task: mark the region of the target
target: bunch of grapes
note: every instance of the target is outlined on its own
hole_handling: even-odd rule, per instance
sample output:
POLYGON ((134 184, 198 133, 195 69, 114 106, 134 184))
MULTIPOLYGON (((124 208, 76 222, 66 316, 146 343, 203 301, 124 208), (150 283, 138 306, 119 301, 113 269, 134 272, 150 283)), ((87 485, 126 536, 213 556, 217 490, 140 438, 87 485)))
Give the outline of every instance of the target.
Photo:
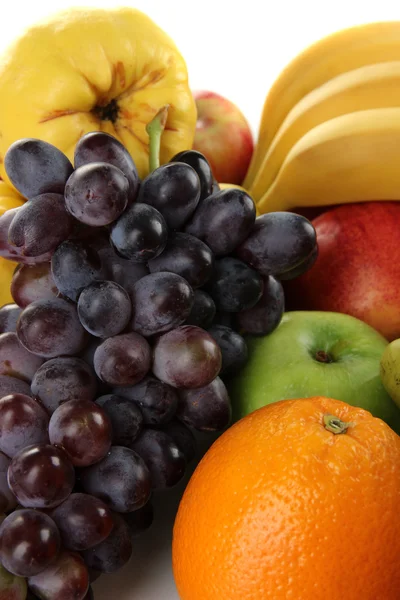
POLYGON ((244 334, 267 335, 279 324, 285 306, 281 280, 295 277, 307 269, 316 257, 315 231, 309 221, 292 213, 271 213, 258 218, 252 198, 241 189, 220 190, 205 156, 193 151, 184 151, 140 181, 130 154, 117 139, 100 131, 82 136, 75 149, 74 167, 60 150, 40 140, 24 139, 12 144, 4 160, 9 178, 28 201, 0 217, 0 255, 19 262, 10 287, 15 303, 0 308, 0 513, 4 513, 0 531, 0 587, 13 586, 16 600, 24 599, 28 585, 30 596, 50 600, 81 600, 92 597, 90 582, 101 573, 115 572, 131 558, 132 537, 152 525, 152 494, 177 485, 197 451, 193 431, 220 431, 230 425, 231 407, 225 382, 248 360, 244 334))

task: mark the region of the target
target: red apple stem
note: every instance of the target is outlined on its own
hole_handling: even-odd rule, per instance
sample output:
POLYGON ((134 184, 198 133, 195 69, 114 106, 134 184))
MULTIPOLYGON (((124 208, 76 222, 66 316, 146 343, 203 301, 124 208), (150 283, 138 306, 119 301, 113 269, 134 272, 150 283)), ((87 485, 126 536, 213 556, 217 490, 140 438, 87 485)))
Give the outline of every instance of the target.
POLYGON ((345 433, 352 424, 351 422, 345 422, 333 415, 324 415, 323 420, 324 425, 327 430, 335 434, 340 434, 345 433))
POLYGON ((149 136, 149 172, 152 172, 160 166, 160 157, 161 137, 166 125, 169 107, 168 103, 162 107, 156 114, 154 118, 146 126, 146 131, 149 136))

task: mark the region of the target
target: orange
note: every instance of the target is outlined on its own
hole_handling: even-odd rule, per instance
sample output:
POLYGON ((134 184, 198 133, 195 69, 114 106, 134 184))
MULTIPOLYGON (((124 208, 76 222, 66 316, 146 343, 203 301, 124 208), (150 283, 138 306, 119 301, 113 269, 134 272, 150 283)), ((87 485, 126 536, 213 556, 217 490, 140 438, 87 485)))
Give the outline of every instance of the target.
POLYGON ((364 410, 324 397, 281 401, 255 411, 234 425, 217 440, 199 463, 182 498, 174 527, 173 546, 173 569, 181 600, 398 600, 400 596, 400 438, 383 422, 364 410))

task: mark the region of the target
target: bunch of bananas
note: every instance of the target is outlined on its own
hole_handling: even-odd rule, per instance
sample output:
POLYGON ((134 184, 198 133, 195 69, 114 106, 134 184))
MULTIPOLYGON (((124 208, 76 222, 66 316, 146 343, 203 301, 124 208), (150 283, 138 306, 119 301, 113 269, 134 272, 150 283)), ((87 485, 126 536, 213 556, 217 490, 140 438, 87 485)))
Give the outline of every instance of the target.
POLYGON ((256 201, 259 213, 310 206, 317 206, 374 200, 400 200, 400 21, 369 24, 350 28, 326 37, 305 50, 289 64, 271 88, 264 105, 258 141, 248 173, 243 184, 256 201))

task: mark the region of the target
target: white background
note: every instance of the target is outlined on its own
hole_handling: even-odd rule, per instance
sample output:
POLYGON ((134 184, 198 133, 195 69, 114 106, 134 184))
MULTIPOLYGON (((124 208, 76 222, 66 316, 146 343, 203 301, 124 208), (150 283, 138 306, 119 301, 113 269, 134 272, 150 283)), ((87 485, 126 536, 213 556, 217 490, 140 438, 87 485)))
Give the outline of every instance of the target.
MULTIPOLYGON (((187 62, 192 89, 209 89, 224 95, 237 104, 248 118, 255 135, 257 130, 265 95, 282 68, 304 47, 321 37, 336 30, 356 24, 380 20, 400 20, 400 3, 386 0, 363 1, 341 0, 326 2, 319 0, 244 0, 240 2, 232 0, 126 0, 125 5, 131 5, 144 11, 172 36, 187 62)), ((156 500, 156 522, 148 534, 137 539, 132 560, 122 571, 112 576, 103 577, 94 585, 96 600, 177 600, 170 565, 170 544, 173 519, 180 496, 188 477, 175 491, 159 496, 156 500)), ((0 50, 5 49, 9 42, 27 26, 42 17, 63 8, 79 5, 100 7, 115 6, 122 3, 102 0, 87 0, 81 3, 64 0, 3 0, 0 20, 0 50)))

